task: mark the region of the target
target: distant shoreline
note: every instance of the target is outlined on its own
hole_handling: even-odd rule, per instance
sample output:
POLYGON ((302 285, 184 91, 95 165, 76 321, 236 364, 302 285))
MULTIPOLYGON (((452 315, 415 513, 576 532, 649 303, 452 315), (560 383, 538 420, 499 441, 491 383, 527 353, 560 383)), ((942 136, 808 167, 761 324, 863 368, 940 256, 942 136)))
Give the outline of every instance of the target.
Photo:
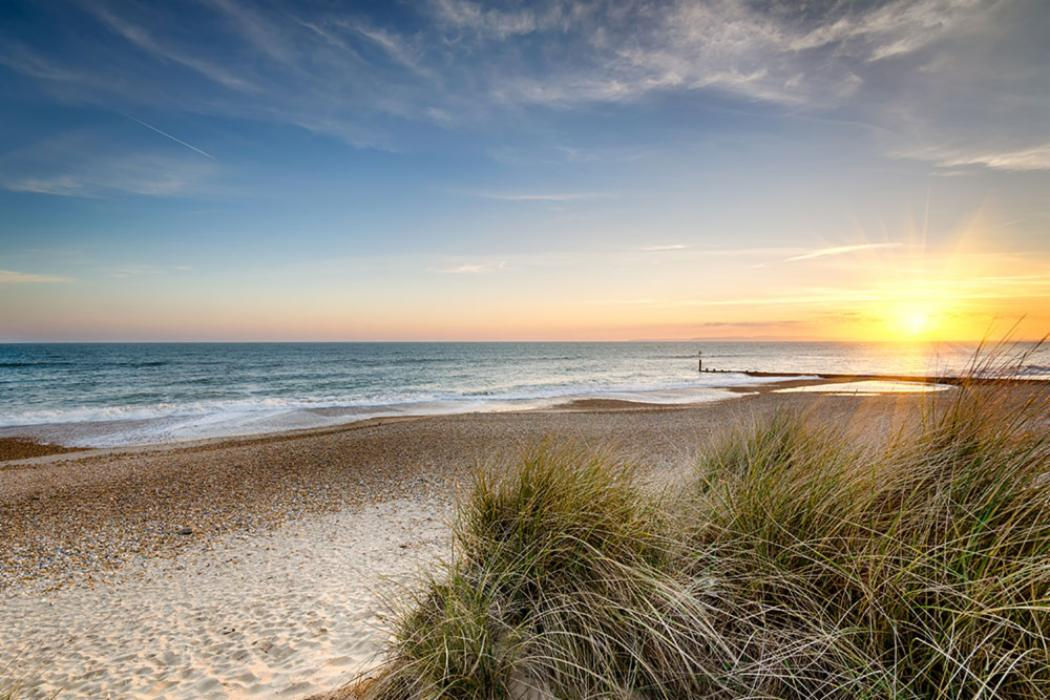
MULTIPOLYGON (((1014 377, 972 377, 957 375, 917 375, 895 374, 888 375, 874 374, 818 373, 819 380, 848 381, 878 381, 911 382, 956 385, 970 384, 991 385, 1047 385, 1050 379, 1040 378, 1014 377)), ((738 372, 753 377, 812 377, 815 373, 796 373, 749 371, 738 372)))

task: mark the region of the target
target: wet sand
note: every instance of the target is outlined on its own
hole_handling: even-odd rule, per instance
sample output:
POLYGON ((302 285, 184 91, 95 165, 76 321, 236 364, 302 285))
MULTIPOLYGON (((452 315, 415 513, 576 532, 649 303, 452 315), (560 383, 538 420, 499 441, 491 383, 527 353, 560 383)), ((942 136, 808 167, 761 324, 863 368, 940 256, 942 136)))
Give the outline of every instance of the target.
POLYGON ((77 451, 76 448, 63 447, 58 445, 44 444, 29 438, 0 438, 0 463, 7 461, 20 460, 55 454, 65 454, 77 451))
POLYGON ((924 401, 941 399, 906 394, 863 398, 754 392, 724 401, 683 407, 583 401, 547 410, 370 421, 336 428, 178 445, 54 454, 0 464, 0 655, 11 668, 0 667, 0 678, 17 676, 27 697, 221 697, 299 697, 341 684, 369 667, 385 638, 382 595, 392 595, 417 572, 435 567, 448 549, 447 520, 457 492, 466 486, 479 463, 497 467, 537 441, 570 439, 594 447, 614 449, 663 478, 692 467, 698 449, 735 424, 787 406, 866 434, 881 433, 915 415, 924 401))

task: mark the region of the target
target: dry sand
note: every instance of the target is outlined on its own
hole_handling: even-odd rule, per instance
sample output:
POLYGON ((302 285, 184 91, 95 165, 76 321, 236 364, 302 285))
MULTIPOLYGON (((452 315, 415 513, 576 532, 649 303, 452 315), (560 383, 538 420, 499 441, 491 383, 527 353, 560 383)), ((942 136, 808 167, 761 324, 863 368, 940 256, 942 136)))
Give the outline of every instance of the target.
POLYGON ((412 579, 409 575, 436 565, 447 542, 447 505, 432 499, 394 499, 385 503, 307 518, 261 534, 233 533, 188 548, 176 559, 148 559, 130 563, 101 584, 80 582, 43 595, 10 595, 2 602, 0 645, 11 676, 28 698, 152 698, 299 697, 341 685, 374 664, 384 638, 383 601, 412 579))
POLYGON ((446 523, 456 493, 479 463, 498 464, 540 440, 567 438, 593 446, 611 446, 665 477, 691 465, 698 447, 733 423, 784 406, 800 407, 860 431, 888 426, 915 412, 922 398, 903 395, 871 398, 825 397, 760 392, 717 403, 669 408, 583 403, 546 411, 433 417, 178 446, 56 454, 0 464, 0 678, 19 681, 26 697, 300 697, 342 684, 369 667, 387 635, 382 624, 383 594, 392 595, 419 570, 434 567, 449 545, 446 523))

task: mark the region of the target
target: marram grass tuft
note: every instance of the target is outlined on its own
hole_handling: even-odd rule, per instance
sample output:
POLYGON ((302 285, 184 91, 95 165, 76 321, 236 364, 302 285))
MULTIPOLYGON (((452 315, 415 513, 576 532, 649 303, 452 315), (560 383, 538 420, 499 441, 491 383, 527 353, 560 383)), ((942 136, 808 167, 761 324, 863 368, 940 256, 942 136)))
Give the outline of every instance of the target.
POLYGON ((976 384, 966 385, 884 445, 856 444, 845 432, 809 425, 799 416, 782 414, 731 437, 704 457, 693 476, 667 496, 642 486, 631 468, 581 450, 540 447, 506 475, 481 477, 457 516, 454 556, 441 575, 428 582, 400 623, 380 680, 369 688, 370 697, 394 700, 422 698, 1043 698, 1050 697, 1050 446, 1046 392, 1024 405, 1002 399, 1004 390, 976 384))

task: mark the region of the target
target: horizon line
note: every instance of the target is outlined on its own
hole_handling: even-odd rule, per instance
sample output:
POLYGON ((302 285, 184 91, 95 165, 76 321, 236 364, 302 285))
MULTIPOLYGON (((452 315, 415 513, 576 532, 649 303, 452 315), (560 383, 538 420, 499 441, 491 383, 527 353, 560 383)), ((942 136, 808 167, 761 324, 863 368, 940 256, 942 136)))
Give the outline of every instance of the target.
POLYGON ((748 337, 682 338, 586 339, 386 339, 326 340, 298 339, 273 340, 269 339, 239 340, 190 339, 182 340, 143 340, 127 339, 105 340, 8 340, 0 339, 0 345, 48 345, 185 344, 393 344, 467 344, 584 343, 612 344, 623 343, 715 343, 724 342, 833 343, 914 345, 941 343, 1046 343, 1048 335, 1038 337, 1024 337, 993 340, 989 338, 868 339, 790 338, 748 337))

